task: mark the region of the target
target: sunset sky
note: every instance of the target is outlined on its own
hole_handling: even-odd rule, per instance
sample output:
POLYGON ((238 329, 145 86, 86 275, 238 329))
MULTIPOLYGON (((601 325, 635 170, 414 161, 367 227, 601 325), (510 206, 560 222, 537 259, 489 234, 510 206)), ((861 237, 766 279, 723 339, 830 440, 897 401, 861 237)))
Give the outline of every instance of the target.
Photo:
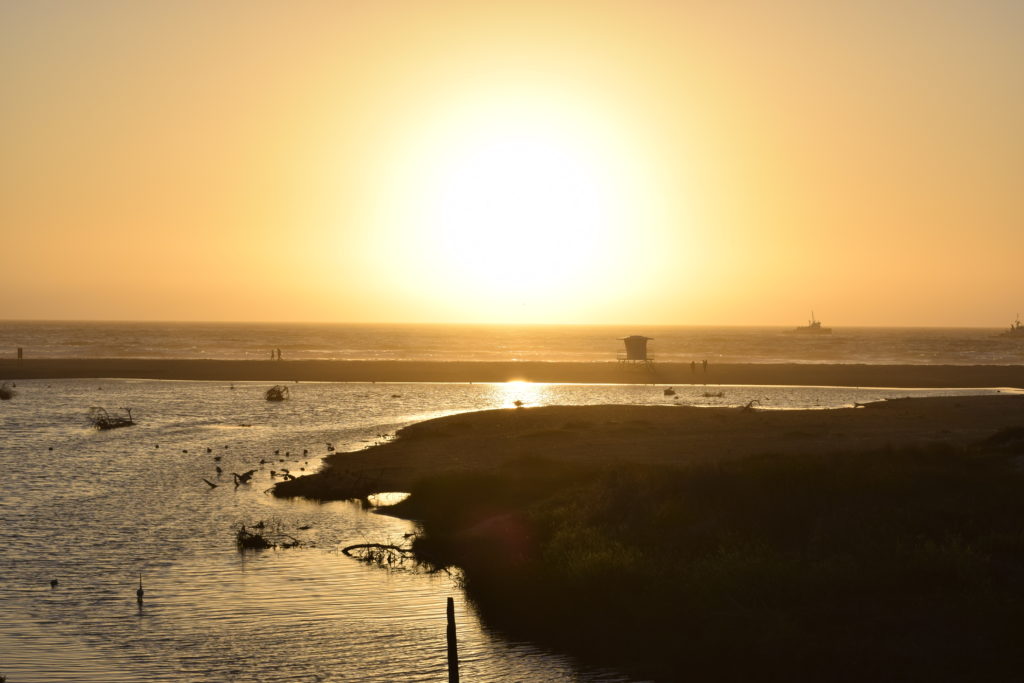
POLYGON ((5 0, 0 5, 0 226, 3 277, 0 318, 514 323, 803 324, 813 308, 826 325, 1006 325, 1024 307, 1024 3, 1016 0, 715 1, 558 1, 140 2, 5 0))

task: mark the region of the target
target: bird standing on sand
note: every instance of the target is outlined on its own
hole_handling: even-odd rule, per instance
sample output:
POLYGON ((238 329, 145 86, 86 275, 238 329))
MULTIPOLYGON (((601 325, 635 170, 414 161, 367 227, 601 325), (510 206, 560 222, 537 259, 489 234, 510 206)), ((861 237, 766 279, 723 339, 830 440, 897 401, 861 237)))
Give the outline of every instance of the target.
POLYGON ((51 589, 57 587, 59 583, 58 579, 52 579, 50 582, 51 589))

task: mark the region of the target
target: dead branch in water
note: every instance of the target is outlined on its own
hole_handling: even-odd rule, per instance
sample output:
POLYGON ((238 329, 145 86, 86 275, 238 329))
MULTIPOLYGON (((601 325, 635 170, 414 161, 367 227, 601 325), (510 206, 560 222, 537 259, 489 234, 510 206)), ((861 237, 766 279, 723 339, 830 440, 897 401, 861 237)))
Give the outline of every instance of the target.
POLYGON ((94 428, 101 430, 105 430, 134 425, 130 408, 121 408, 127 412, 127 417, 117 416, 111 416, 103 407, 94 407, 89 408, 88 418, 94 428))
POLYGON ((282 401, 290 397, 290 392, 288 387, 283 385, 274 385, 265 392, 265 399, 268 401, 282 401))
POLYGON ((415 562, 415 556, 411 548, 393 544, 371 543, 364 543, 347 546, 342 549, 342 553, 359 561, 388 567, 401 566, 410 561, 415 562))

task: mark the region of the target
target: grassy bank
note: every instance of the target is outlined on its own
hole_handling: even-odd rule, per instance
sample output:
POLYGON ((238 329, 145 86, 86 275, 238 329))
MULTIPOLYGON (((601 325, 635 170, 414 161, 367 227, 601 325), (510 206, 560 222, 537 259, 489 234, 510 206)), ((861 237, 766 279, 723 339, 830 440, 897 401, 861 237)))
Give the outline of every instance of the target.
POLYGON ((1024 450, 1024 429, 1008 429, 970 447, 955 445, 877 449, 866 452, 774 454, 681 467, 616 463, 587 466, 535 457, 513 459, 492 470, 443 473, 421 479, 396 512, 421 520, 424 534, 416 543, 416 552, 438 564, 456 564, 464 569, 466 589, 488 623, 507 631, 660 680, 1018 680, 1024 660, 1018 637, 1024 618, 1024 480, 1013 457, 1024 450))

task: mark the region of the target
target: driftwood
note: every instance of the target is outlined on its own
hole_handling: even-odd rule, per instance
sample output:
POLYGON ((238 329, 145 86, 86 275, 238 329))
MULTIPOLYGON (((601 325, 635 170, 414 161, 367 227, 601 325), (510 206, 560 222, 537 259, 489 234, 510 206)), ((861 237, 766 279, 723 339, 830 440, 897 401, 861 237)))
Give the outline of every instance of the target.
POLYGON ((111 415, 103 408, 94 406, 89 409, 88 418, 95 429, 105 430, 135 425, 132 417, 130 408, 121 408, 127 412, 127 417, 111 415))
POLYGON ((236 543, 239 549, 257 549, 290 548, 299 546, 302 542, 298 539, 282 531, 278 523, 274 529, 268 530, 265 522, 261 520, 255 524, 250 525, 240 524, 236 534, 236 543))
POLYGON ((349 545, 341 549, 343 554, 363 562, 380 566, 390 567, 401 566, 410 561, 415 562, 415 556, 411 548, 393 544, 371 543, 349 545))
POLYGON ((289 387, 282 385, 274 385, 265 392, 265 399, 269 401, 282 401, 290 397, 289 387))

